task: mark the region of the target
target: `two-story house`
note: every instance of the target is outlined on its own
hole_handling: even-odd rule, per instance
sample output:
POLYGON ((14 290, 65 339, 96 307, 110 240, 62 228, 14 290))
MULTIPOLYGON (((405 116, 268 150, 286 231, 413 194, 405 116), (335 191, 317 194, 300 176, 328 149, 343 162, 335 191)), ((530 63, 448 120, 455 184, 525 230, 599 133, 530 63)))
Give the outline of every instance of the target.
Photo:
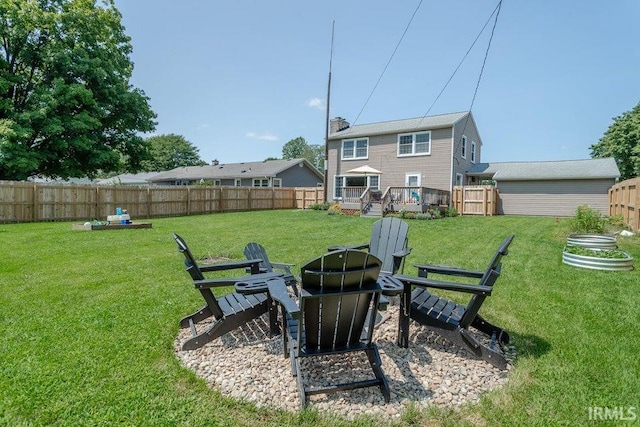
POLYGON ((453 186, 466 183, 466 174, 475 164, 480 162, 482 142, 471 111, 351 126, 346 120, 339 118, 331 119, 328 143, 327 198, 345 202, 356 202, 355 198, 361 198, 367 188, 371 191, 390 197, 389 203, 394 202, 421 204, 442 204, 445 197, 447 204, 453 186), (429 193, 423 189, 439 190, 435 193, 439 201, 428 201, 429 193), (368 166, 374 170, 359 174, 358 167, 368 166))

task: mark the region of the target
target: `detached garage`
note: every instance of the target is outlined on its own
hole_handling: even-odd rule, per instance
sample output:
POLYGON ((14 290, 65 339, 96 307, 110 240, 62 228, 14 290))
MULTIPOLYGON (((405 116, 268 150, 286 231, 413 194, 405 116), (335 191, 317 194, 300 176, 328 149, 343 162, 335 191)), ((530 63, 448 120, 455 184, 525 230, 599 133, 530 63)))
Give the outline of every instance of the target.
POLYGON ((498 209, 498 214, 513 215, 560 216, 574 216, 577 206, 586 205, 599 211, 604 215, 608 215, 609 204, 608 191, 617 181, 620 175, 614 158, 595 159, 564 161, 485 163, 476 165, 467 174, 473 181, 494 180, 498 189, 500 201, 498 209))

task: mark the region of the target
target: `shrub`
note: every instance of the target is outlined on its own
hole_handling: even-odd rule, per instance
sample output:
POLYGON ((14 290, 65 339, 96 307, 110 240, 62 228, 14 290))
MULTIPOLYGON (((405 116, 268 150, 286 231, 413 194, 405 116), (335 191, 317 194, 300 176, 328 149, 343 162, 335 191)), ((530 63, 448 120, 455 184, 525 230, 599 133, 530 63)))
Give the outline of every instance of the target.
POLYGON ((601 233, 604 231, 605 221, 600 212, 585 205, 580 205, 576 210, 576 215, 571 220, 571 228, 578 233, 601 233))
POLYGON ((431 214, 427 212, 428 213, 420 213, 416 214, 416 219, 419 220, 428 220, 432 219, 432 218, 431 214))
POLYGON ((438 219, 442 217, 442 215, 438 207, 433 209, 431 209, 427 210, 427 212, 431 217, 433 219, 438 219))
POLYGON ((316 210, 327 210, 331 207, 331 203, 329 202, 324 202, 320 204, 313 204, 309 206, 309 209, 316 210))
POLYGON ((455 208, 451 207, 447 207, 445 211, 445 216, 448 217, 456 217, 460 214, 459 213, 455 208))
POLYGON ((334 204, 328 207, 328 212, 326 212, 330 215, 341 215, 342 213, 340 205, 337 203, 334 204))
POLYGON ((399 214, 400 214, 399 217, 403 219, 415 219, 416 217, 416 213, 414 212, 409 212, 403 209, 402 209, 399 214))

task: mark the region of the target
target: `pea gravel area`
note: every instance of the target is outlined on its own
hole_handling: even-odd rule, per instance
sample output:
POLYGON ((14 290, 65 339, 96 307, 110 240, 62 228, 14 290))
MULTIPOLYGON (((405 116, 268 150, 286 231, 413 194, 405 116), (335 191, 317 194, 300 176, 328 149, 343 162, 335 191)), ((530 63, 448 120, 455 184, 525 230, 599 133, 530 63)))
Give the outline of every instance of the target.
MULTIPOLYGON (((408 348, 400 348, 395 343, 397 332, 398 305, 392 302, 387 311, 382 312, 384 321, 375 328, 374 337, 381 356, 383 369, 391 390, 391 402, 386 404, 378 386, 335 393, 314 395, 309 398, 309 406, 321 412, 330 412, 351 419, 366 414, 389 421, 399 418, 411 402, 420 409, 430 405, 454 407, 479 400, 482 394, 506 384, 515 354, 514 347, 508 346, 503 350, 510 363, 505 371, 500 370, 457 347, 412 320, 410 326, 410 343, 408 348)), ((224 395, 254 403, 259 407, 274 407, 296 412, 300 407, 296 378, 292 375, 290 360, 283 357, 282 336, 269 337, 268 319, 266 315, 215 340, 196 350, 181 351, 182 342, 192 336, 189 329, 181 330, 175 341, 175 351, 182 364, 224 395)), ((302 359, 303 378, 306 385, 313 386, 373 377, 364 351, 351 354, 302 359)))

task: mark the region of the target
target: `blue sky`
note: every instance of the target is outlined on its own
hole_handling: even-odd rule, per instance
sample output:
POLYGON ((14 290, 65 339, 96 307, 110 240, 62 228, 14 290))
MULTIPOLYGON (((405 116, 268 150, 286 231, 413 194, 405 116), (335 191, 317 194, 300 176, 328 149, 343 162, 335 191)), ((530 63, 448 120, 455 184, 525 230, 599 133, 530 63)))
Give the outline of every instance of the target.
MULTIPOLYGON (((156 134, 177 133, 198 147, 202 160, 229 163, 281 157, 283 144, 301 135, 310 144, 324 144, 327 88, 332 25, 335 20, 330 117, 340 116, 355 124, 419 117, 426 113, 499 2, 479 0, 424 0, 386 71, 368 102, 370 95, 420 1, 328 0, 309 2, 282 0, 263 1, 115 0, 127 33, 132 38, 134 70, 131 83, 145 92, 158 116, 156 134)), ((593 1, 504 1, 480 86, 472 109, 483 143, 482 162, 585 159, 616 116, 633 108, 640 100, 640 4, 637 0, 593 1)), ((492 21, 428 115, 469 110, 491 31, 492 21)))

